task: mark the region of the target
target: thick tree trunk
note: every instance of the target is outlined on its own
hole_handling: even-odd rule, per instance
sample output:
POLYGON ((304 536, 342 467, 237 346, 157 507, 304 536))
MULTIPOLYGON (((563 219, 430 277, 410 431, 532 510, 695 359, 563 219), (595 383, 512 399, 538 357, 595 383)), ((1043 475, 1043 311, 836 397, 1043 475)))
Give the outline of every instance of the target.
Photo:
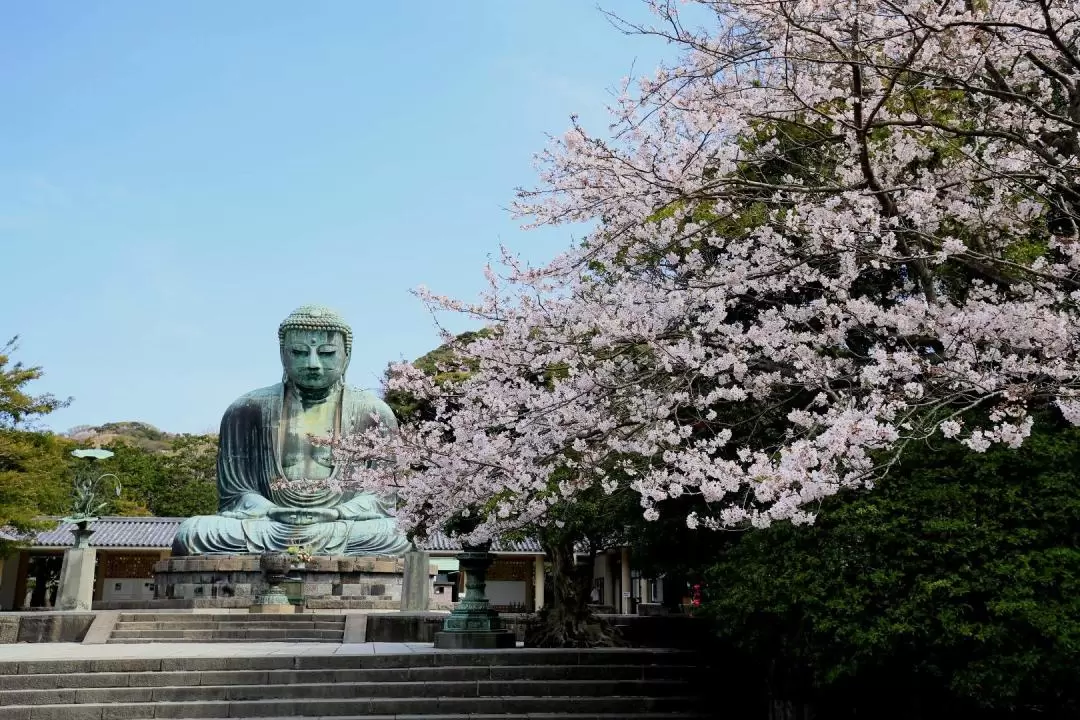
POLYGON ((804 692, 800 692, 797 688, 804 690, 806 686, 800 682, 795 682, 791 672, 783 662, 773 659, 765 675, 768 710, 768 720, 814 720, 818 716, 813 702, 808 702, 804 692))
POLYGON ((815 716, 812 706, 794 701, 790 700, 770 699, 768 711, 768 716, 769 720, 814 720, 815 716))
POLYGON ((616 630, 594 614, 589 607, 589 596, 592 580, 592 563, 578 564, 575 559, 573 538, 560 537, 551 539, 545 538, 544 546, 552 565, 552 578, 553 596, 530 625, 526 633, 525 645, 531 647, 594 647, 615 646, 621 644, 616 630))

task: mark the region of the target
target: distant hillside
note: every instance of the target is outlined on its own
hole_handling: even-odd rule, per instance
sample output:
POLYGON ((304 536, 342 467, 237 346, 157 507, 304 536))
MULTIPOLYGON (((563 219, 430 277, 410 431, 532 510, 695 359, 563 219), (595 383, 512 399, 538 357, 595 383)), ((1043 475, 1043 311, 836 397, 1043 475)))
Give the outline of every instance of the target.
POLYGON ((110 422, 97 426, 84 425, 71 428, 63 435, 84 444, 99 447, 118 440, 148 452, 156 453, 168 450, 171 442, 178 434, 165 432, 148 423, 136 421, 110 422))

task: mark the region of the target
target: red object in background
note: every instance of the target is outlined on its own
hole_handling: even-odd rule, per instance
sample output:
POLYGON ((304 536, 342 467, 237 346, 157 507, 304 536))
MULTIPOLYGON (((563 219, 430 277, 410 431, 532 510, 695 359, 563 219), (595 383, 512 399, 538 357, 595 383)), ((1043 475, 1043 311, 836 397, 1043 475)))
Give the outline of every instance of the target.
POLYGON ((696 584, 691 586, 690 608, 688 609, 688 613, 692 616, 694 613, 694 609, 701 606, 701 584, 696 584))

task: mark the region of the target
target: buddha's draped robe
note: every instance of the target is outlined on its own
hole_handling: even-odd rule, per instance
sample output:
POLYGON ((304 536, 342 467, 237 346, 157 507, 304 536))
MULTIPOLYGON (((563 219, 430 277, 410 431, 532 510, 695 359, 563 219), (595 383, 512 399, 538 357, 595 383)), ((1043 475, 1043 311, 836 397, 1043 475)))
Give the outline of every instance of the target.
MULTIPOLYGON (((281 462, 284 387, 281 383, 245 394, 229 407, 221 421, 217 467, 219 515, 191 517, 182 523, 173 541, 173 555, 241 554, 283 550, 291 546, 305 546, 320 555, 399 555, 411 548, 409 541, 397 530, 390 502, 371 493, 333 491, 340 468, 335 467, 323 489, 312 489, 309 484, 289 488, 281 462), (277 507, 300 511, 315 509, 338 509, 342 519, 308 525, 293 525, 267 517, 267 511, 277 507)), ((341 392, 340 433, 357 433, 374 426, 374 414, 391 431, 398 426, 390 408, 372 393, 347 387, 341 392)))

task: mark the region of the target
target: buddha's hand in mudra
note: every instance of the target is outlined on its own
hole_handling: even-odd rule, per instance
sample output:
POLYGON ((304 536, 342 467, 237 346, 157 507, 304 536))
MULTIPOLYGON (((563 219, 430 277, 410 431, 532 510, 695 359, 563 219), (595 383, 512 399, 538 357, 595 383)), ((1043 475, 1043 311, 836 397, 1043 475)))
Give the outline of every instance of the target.
POLYGON ((268 512, 268 517, 272 520, 286 525, 303 526, 335 521, 341 518, 340 511, 336 509, 318 508, 274 508, 268 512))

